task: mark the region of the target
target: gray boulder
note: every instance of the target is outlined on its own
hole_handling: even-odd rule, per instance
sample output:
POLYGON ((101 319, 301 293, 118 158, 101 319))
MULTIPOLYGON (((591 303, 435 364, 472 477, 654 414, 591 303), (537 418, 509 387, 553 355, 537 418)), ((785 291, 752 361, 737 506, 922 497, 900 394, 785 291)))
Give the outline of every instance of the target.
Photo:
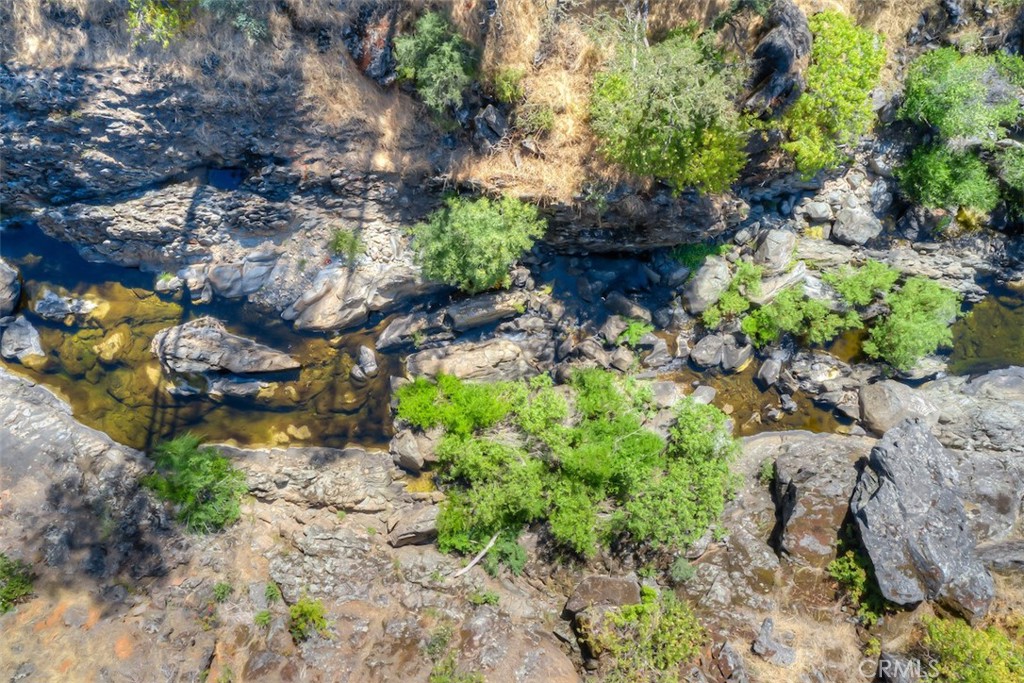
POLYGON ((392 439, 389 448, 396 465, 411 472, 418 473, 424 468, 425 460, 414 433, 408 429, 399 431, 392 439))
POLYGON ((523 345, 506 339, 493 339, 476 343, 463 343, 422 351, 409 355, 406 362, 407 373, 413 377, 421 376, 434 377, 440 374, 452 375, 464 380, 493 381, 517 379, 537 374, 523 345))
POLYGON ((21 294, 21 288, 20 277, 17 269, 9 264, 4 260, 0 258, 0 318, 5 317, 12 314, 16 308, 21 294))
POLYGON ((586 577, 575 587, 564 608, 567 613, 574 615, 586 609, 598 607, 618 607, 640 603, 640 586, 635 576, 631 575, 623 576, 591 575, 586 577))
POLYGON ((404 511, 396 515, 388 522, 388 543, 393 547, 399 547, 407 545, 418 545, 431 542, 437 535, 437 523, 438 507, 434 505, 427 505, 404 511))
POLYGON ((689 312, 695 314, 701 313, 717 302, 728 287, 731 280, 731 275, 728 264, 725 260, 719 257, 709 257, 689 282, 684 292, 684 303, 689 312))
POLYGON ((16 359, 22 362, 31 357, 45 355, 41 345, 39 333, 24 316, 19 316, 3 329, 3 335, 0 339, 0 355, 9 360, 16 359))
POLYGON ((804 82, 800 72, 804 57, 810 52, 812 37, 806 17, 792 0, 781 0, 771 5, 766 24, 770 28, 761 39, 753 53, 755 70, 749 81, 757 86, 746 102, 745 109, 757 113, 777 113, 783 110, 803 92, 804 82))
POLYGON ((794 649, 777 638, 773 636, 774 623, 771 618, 766 618, 762 623, 757 636, 752 645, 752 651, 763 659, 776 666, 788 667, 793 665, 796 660, 796 653, 794 649))
POLYGON ((885 380, 859 388, 860 417, 866 428, 878 435, 883 434, 904 420, 916 417, 923 418, 930 424, 935 424, 938 419, 938 408, 918 392, 906 385, 893 380, 885 380))
POLYGON ((725 337, 722 349, 722 357, 721 364, 723 369, 727 371, 737 371, 744 367, 753 357, 754 351, 752 344, 738 342, 734 335, 730 335, 725 337))
POLYGON ((790 231, 778 229, 766 230, 759 238, 758 245, 753 256, 754 263, 762 266, 767 274, 782 272, 791 261, 796 242, 796 234, 790 231))
POLYGON ((648 323, 652 322, 652 315, 649 309, 633 301, 620 292, 611 292, 606 299, 606 305, 611 312, 628 318, 641 320, 648 323))
POLYGON ((453 329, 457 331, 464 331, 489 324, 515 315, 523 311, 529 299, 528 293, 520 291, 501 292, 470 298, 447 307, 447 315, 453 329))
POLYGON ((690 353, 690 358, 698 367, 707 368, 717 366, 722 363, 725 340, 721 335, 712 334, 704 337, 694 346, 690 353))
POLYGON ((912 419, 890 430, 873 450, 855 488, 850 505, 863 545, 873 564, 881 591, 888 600, 903 605, 912 605, 927 600, 937 600, 971 620, 984 617, 994 596, 994 582, 975 551, 975 543, 960 495, 958 476, 953 460, 920 419, 912 419))
POLYGON ((872 214, 866 210, 859 208, 845 208, 839 212, 833 225, 831 236, 834 240, 846 245, 862 245, 880 234, 882 227, 881 222, 872 214))
POLYGON ((211 317, 203 317, 183 324, 162 330, 155 335, 151 343, 150 350, 167 370, 180 373, 195 373, 224 371, 241 374, 292 370, 301 365, 289 355, 243 337, 229 333, 221 322, 211 317))
POLYGON ((62 297, 51 290, 45 289, 39 299, 34 303, 34 311, 41 317, 48 320, 62 322, 66 324, 80 323, 97 307, 97 303, 71 297, 62 297))

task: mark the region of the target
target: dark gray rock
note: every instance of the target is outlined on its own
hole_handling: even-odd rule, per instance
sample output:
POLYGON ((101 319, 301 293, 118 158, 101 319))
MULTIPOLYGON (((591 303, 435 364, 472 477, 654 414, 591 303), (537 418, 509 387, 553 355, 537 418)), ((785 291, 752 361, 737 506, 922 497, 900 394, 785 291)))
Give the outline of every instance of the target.
POLYGON ((661 368, 671 363, 673 357, 669 350, 666 341, 658 337, 653 343, 651 350, 643 359, 643 366, 650 368, 661 368))
POLYGON ((862 208, 857 208, 844 208, 838 214, 832 228, 831 238, 843 244, 852 245, 862 245, 880 234, 883 225, 874 215, 862 208))
POLYGON ((411 430, 406 429, 398 432, 391 440, 389 448, 396 465, 411 472, 418 473, 424 468, 425 460, 414 434, 411 430))
POLYGON ((14 266, 10 265, 0 257, 0 318, 10 315, 15 311, 21 294, 21 285, 19 272, 14 266))
POLYGON ((396 317, 390 321, 375 342, 375 346, 378 351, 390 351, 408 345, 413 345, 426 340, 450 339, 454 336, 448 329, 445 322, 445 311, 440 311, 432 313, 413 313, 396 317))
POLYGON ((507 117, 493 105, 489 104, 473 118, 474 127, 473 142, 482 152, 488 152, 501 142, 508 130, 508 122, 507 117))
POLYGON ((722 336, 715 334, 711 334, 702 338, 694 347, 690 353, 690 358, 693 363, 702 368, 708 368, 716 366, 722 363, 725 340, 722 336))
POLYGON ((1015 540, 999 543, 987 544, 982 546, 978 546, 977 550, 980 560, 991 570, 1001 572, 1010 572, 1017 573, 1024 572, 1024 540, 1015 540))
POLYGON ((782 272, 791 261, 796 243, 796 234, 788 230, 772 229, 764 232, 759 238, 757 247, 753 255, 753 262, 763 267, 767 275, 782 272))
POLYGON ((780 376, 782 365, 781 360, 774 358, 768 358, 762 363, 757 375, 757 379, 763 388, 767 388, 777 383, 780 376))
POLYGON ((917 683, 920 679, 920 675, 923 669, 920 659, 889 652, 882 652, 879 658, 876 680, 880 683, 917 683))
POLYGON ((688 283, 684 292, 684 302, 688 311, 693 314, 701 313, 717 302, 728 287, 731 280, 731 275, 728 264, 722 257, 709 257, 688 283))
POLYGON ((961 498, 955 463, 921 419, 909 420, 890 430, 873 450, 856 486, 850 505, 863 546, 870 556, 883 595, 890 601, 903 605, 912 605, 925 600, 937 600, 972 620, 985 615, 995 593, 992 579, 975 552, 975 539, 970 529, 961 498))
POLYGON ((884 380, 873 384, 862 386, 859 391, 860 418, 866 428, 878 435, 882 435, 905 419, 917 417, 922 418, 930 424, 936 424, 939 415, 936 406, 910 387, 894 380, 884 380))
POLYGON ((748 343, 740 343, 732 334, 724 338, 721 363, 722 368, 727 371, 736 371, 745 366, 745 364, 753 358, 754 350, 752 345, 748 343))
POLYGON ((800 71, 803 59, 810 51, 812 37, 805 14, 790 0, 782 0, 772 4, 766 23, 769 28, 754 50, 755 70, 750 80, 755 87, 745 106, 748 110, 757 114, 777 113, 783 110, 797 98, 803 90, 804 84, 800 71))
POLYGON ((631 575, 625 576, 591 575, 586 577, 575 587, 566 604, 564 610, 571 615, 575 615, 588 608, 601 607, 618 607, 640 603, 640 586, 635 576, 631 575))
POLYGON ((388 543, 393 547, 399 547, 407 545, 419 545, 431 542, 437 535, 437 523, 438 507, 434 505, 427 505, 403 511, 389 522, 388 543))
POLYGON ((640 320, 649 323, 653 320, 652 315, 649 309, 631 300, 620 292, 611 292, 606 299, 606 305, 609 310, 614 313, 625 317, 640 320))
POLYGON ((71 297, 63 297, 46 288, 34 304, 35 313, 45 319, 69 324, 81 323, 98 305, 94 302, 88 301, 71 297))
POLYGON ((464 331, 489 324, 515 315, 522 312, 525 308, 529 298, 527 292, 516 291, 512 292, 499 292, 470 298, 447 307, 447 315, 453 329, 457 331, 464 331))
POLYGON ((757 636, 751 648, 753 652, 773 665, 784 667, 792 666, 796 660, 796 653, 794 649, 773 636, 774 623, 771 618, 766 618, 762 623, 757 636))
POLYGON ((183 324, 162 330, 155 335, 151 343, 150 350, 167 370, 180 373, 196 373, 225 371, 239 374, 269 372, 296 369, 301 365, 288 355, 249 339, 228 332, 222 322, 210 317, 203 317, 183 324))

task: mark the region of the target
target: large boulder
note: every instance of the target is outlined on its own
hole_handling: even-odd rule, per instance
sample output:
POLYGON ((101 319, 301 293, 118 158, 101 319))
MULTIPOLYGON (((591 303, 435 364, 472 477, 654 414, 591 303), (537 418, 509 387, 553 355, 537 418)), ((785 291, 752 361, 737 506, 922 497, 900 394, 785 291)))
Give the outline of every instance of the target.
POLYGON ((806 17, 803 12, 792 0, 780 0, 772 4, 765 24, 771 29, 761 38, 753 53, 755 68, 751 78, 754 89, 746 104, 747 109, 758 114, 781 111, 801 94, 804 84, 800 71, 811 48, 812 37, 806 17))
POLYGON ((888 600, 903 605, 912 605, 927 600, 937 600, 971 620, 984 617, 994 596, 993 580, 976 553, 974 535, 971 531, 960 494, 958 476, 954 461, 932 434, 923 420, 913 418, 887 432, 872 452, 854 490, 850 506, 862 543, 872 562, 881 591, 888 600))
POLYGON ((831 236, 834 240, 846 245, 862 245, 880 234, 883 225, 875 216, 865 209, 858 207, 856 208, 844 208, 838 214, 832 229, 831 236))
POLYGON ((822 435, 816 438, 797 441, 786 446, 775 462, 775 495, 781 532, 779 539, 779 549, 794 561, 822 569, 835 558, 839 530, 849 510, 849 500, 858 479, 856 464, 868 454, 876 440, 870 438, 838 435, 822 435))
POLYGON ((452 375, 460 379, 478 381, 494 381, 518 379, 538 373, 531 363, 529 355, 521 344, 505 339, 493 339, 484 342, 455 344, 439 348, 425 350, 409 355, 406 363, 407 373, 413 377, 423 376, 432 377, 442 374, 452 375))
POLYGON ((724 259, 716 257, 709 257, 690 281, 684 292, 684 302, 689 312, 695 314, 701 313, 717 302, 728 287, 731 280, 731 274, 728 264, 724 259))
POLYGON ((21 288, 20 277, 17 269, 9 264, 0 257, 0 318, 7 316, 12 314, 16 308, 21 294, 21 288))
POLYGON ((400 547, 406 545, 418 545, 432 542, 437 536, 437 518, 439 510, 437 505, 424 505, 404 511, 396 515, 388 522, 388 543, 393 547, 400 547))
POLYGON ((565 611, 572 615, 576 614, 590 608, 611 607, 618 607, 640 603, 640 586, 635 576, 631 575, 623 576, 591 575, 584 578, 574 589, 565 606, 565 611))
POLYGON ((708 368, 717 366, 722 362, 724 351, 725 339, 722 335, 710 334, 702 338, 694 347, 691 351, 689 357, 694 364, 702 368, 708 368))
POLYGON ((796 243, 796 234, 790 230, 773 229, 766 231, 759 236, 757 247, 753 256, 754 263, 763 267, 766 274, 773 274, 782 272, 788 265, 792 258, 796 243))
POLYGON ((289 355, 243 337, 229 333, 221 322, 211 317, 203 317, 183 324, 162 330, 155 335, 151 343, 150 350, 167 370, 180 373, 227 372, 243 374, 291 370, 300 367, 299 363, 289 355))
POLYGON ((465 300, 451 305, 447 309, 447 315, 453 329, 459 332, 487 325, 520 313, 524 310, 529 298, 528 293, 521 291, 501 292, 474 297, 465 300))
POLYGON ((905 384, 892 380, 885 380, 876 383, 862 386, 859 390, 860 417, 866 428, 880 436, 904 420, 911 418, 922 418, 933 425, 938 419, 938 408, 921 394, 905 384))

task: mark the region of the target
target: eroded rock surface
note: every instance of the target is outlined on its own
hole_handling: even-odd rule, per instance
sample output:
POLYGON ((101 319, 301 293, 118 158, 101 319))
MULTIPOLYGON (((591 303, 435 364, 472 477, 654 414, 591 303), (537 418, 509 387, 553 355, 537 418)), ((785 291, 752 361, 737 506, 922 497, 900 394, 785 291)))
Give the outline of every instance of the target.
POLYGON ((246 338, 228 332, 222 322, 210 317, 204 317, 161 331, 155 335, 151 344, 151 351, 166 369, 179 373, 228 372, 241 374, 270 372, 296 369, 301 365, 288 355, 246 338))

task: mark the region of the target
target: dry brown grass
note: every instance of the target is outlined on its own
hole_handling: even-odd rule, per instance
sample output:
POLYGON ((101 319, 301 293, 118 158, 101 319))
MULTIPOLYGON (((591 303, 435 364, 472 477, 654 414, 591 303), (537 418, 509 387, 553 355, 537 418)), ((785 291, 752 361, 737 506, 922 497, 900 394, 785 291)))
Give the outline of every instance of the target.
POLYGON ((777 639, 783 632, 791 632, 797 656, 796 662, 790 667, 783 668, 769 664, 748 650, 743 653, 746 665, 753 681, 770 681, 774 683, 797 683, 808 680, 805 676, 816 670, 827 672, 828 680, 845 680, 851 682, 869 680, 859 675, 859 666, 865 658, 861 652, 862 644, 854 626, 846 621, 830 620, 824 615, 813 616, 791 611, 777 611, 771 615, 775 625, 773 633, 777 639), (847 671, 850 678, 836 678, 847 671))

